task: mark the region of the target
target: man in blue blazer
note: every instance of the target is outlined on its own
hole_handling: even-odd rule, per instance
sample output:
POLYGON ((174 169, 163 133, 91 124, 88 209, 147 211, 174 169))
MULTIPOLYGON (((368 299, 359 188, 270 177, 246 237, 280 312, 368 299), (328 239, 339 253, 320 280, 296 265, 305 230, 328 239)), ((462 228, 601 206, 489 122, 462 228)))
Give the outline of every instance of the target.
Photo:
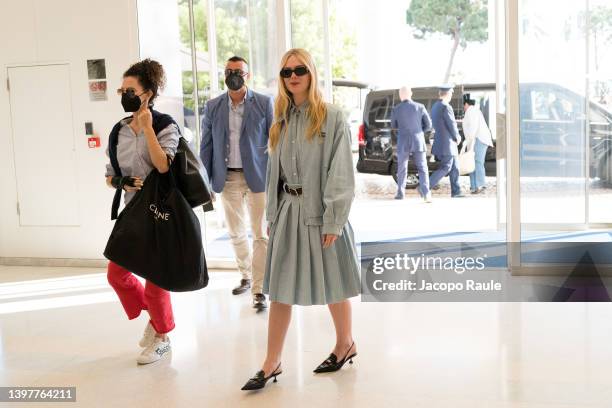
POLYGON ((430 118, 424 105, 412 101, 412 90, 405 86, 400 88, 399 93, 401 102, 395 106, 392 112, 391 117, 392 128, 397 129, 397 141, 396 145, 397 161, 397 178, 398 188, 395 199, 403 199, 405 194, 405 184, 409 157, 412 156, 418 171, 419 177, 419 192, 426 202, 431 202, 431 194, 429 188, 429 175, 426 156, 426 148, 424 132, 430 131, 432 126, 430 118))
POLYGON ((213 191, 220 194, 230 237, 234 250, 237 264, 242 277, 239 285, 231 291, 235 295, 245 293, 252 285, 253 307, 260 310, 268 306, 263 292, 263 282, 267 244, 267 238, 264 231, 265 191, 267 159, 267 147, 269 132, 273 118, 273 102, 271 97, 253 91, 246 86, 246 82, 250 77, 248 62, 243 58, 235 56, 226 61, 225 82, 228 88, 227 92, 207 102, 203 114, 200 156, 210 177, 213 191), (248 240, 245 213, 248 211, 253 240, 252 254, 248 240))
POLYGON ((450 103, 453 94, 453 90, 451 86, 440 87, 439 94, 440 100, 433 105, 431 114, 433 126, 435 131, 434 140, 432 147, 432 153, 440 162, 436 171, 431 174, 430 179, 430 186, 435 187, 444 176, 449 175, 451 186, 451 197, 463 197, 459 183, 458 152, 458 145, 461 141, 461 137, 458 131, 453 109, 450 103))

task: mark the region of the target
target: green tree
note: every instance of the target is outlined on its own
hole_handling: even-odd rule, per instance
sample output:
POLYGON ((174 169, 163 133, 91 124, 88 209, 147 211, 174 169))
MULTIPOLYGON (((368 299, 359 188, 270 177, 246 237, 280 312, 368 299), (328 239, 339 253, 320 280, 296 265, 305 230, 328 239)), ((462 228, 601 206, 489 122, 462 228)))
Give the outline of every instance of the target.
MULTIPOLYGON (((198 0, 194 0, 194 25, 196 48, 199 52, 206 52, 208 40, 207 10, 205 2, 198 0)), ((191 37, 189 21, 189 17, 188 0, 179 0, 179 17, 180 37, 181 43, 184 47, 189 48, 191 47, 191 37)))
MULTIPOLYGON (((206 2, 199 0, 193 0, 194 6, 194 21, 195 43, 196 53, 201 55, 208 52, 208 24, 206 2)), ((189 20, 189 8, 187 0, 178 0, 179 12, 179 31, 181 46, 183 50, 189 52, 191 49, 191 34, 189 20)), ((193 72, 190 69, 182 72, 183 104, 188 109, 195 110, 195 103, 193 98, 194 82, 193 72)), ((199 107, 202 106, 208 100, 210 89, 210 76, 208 72, 198 72, 197 75, 199 107)))
MULTIPOLYGON (((329 20, 331 63, 332 79, 345 78, 355 80, 357 73, 357 42, 356 27, 342 15, 342 7, 353 7, 350 1, 330 0, 329 20)), ((292 42, 293 47, 305 48, 312 55, 319 72, 319 79, 323 80, 325 65, 323 24, 321 20, 322 10, 320 1, 314 4, 311 0, 290 0, 291 12, 292 42)), ((341 87, 332 87, 333 102, 341 107, 348 113, 354 104, 355 95, 353 90, 341 87)))
MULTIPOLYGON (((330 44, 332 71, 332 79, 339 79, 358 80, 357 75, 357 57, 357 36, 355 24, 347 19, 342 12, 343 7, 350 7, 354 6, 347 1, 334 0, 330 2, 330 14, 329 18, 330 36, 330 44)), ((354 88, 342 87, 332 87, 332 91, 333 103, 341 107, 348 117, 353 110, 359 109, 358 99, 360 91, 354 88)))
POLYGON ((469 42, 485 42, 488 38, 488 17, 487 0, 412 0, 406 15, 407 23, 415 29, 414 37, 418 39, 424 39, 433 34, 449 35, 452 40, 452 47, 446 72, 444 78, 444 82, 449 82, 457 49, 461 45, 464 50, 469 42))
MULTIPOLYGON (((278 62, 272 49, 274 40, 275 31, 268 13, 276 4, 276 0, 215 0, 215 10, 218 69, 222 73, 226 59, 234 55, 240 55, 249 60, 251 70, 253 74, 252 85, 262 88, 269 86, 269 81, 275 79, 278 71, 278 62)), ((356 29, 342 15, 339 0, 330 0, 330 34, 333 78, 357 79, 357 50, 356 29)), ((317 66, 322 71, 325 60, 324 56, 323 27, 321 20, 322 10, 319 3, 315 8, 311 0, 290 0, 293 46, 307 49, 313 56, 317 66)), ((206 0, 194 0, 194 15, 196 51, 200 56, 208 52, 208 9, 206 0)), ((191 35, 189 21, 188 0, 178 0, 179 12, 180 38, 183 48, 188 51, 191 47, 191 35)), ((183 73, 183 86, 186 106, 192 107, 193 77, 190 70, 183 73)), ((210 79, 207 72, 198 72, 198 88, 201 94, 210 90, 210 79)), ((217 79, 221 87, 223 79, 220 74, 217 79)), ((342 6, 346 6, 351 2, 345 1, 342 6)), ((200 106, 204 96, 200 96, 200 106)))
POLYGON ((315 64, 318 69, 320 78, 322 76, 325 59, 324 52, 324 38, 323 25, 321 20, 322 12, 320 5, 322 3, 316 2, 313 6, 313 2, 309 0, 291 0, 290 4, 292 43, 293 47, 302 48, 306 50, 312 55, 315 64))
POLYGON ((265 89, 272 89, 278 74, 279 61, 276 55, 277 50, 273 43, 277 35, 276 24, 276 13, 273 12, 277 4, 276 0, 250 0, 248 12, 250 35, 250 46, 251 70, 253 74, 252 81, 253 88, 265 89))
MULTIPOLYGON (((246 18, 246 0, 215 0, 216 37, 217 44, 218 71, 222 72, 226 60, 234 55, 241 55, 248 59, 248 26, 246 18)), ((196 52, 201 55, 208 52, 208 13, 207 2, 202 0, 193 0, 194 28, 196 52)), ((185 50, 191 50, 191 34, 189 20, 188 0, 179 0, 179 27, 181 44, 185 50)), ((207 99, 210 83, 210 75, 206 72, 197 72, 200 106, 207 99)), ((190 96, 193 91, 193 74, 187 70, 183 75, 183 90, 185 97, 185 106, 192 108, 194 104, 190 96)), ((219 81, 221 87, 223 78, 219 75, 215 80, 219 81)))
POLYGON ((334 1, 330 3, 330 16, 329 20, 330 34, 330 46, 332 62, 332 75, 334 79, 341 78, 356 80, 357 70, 357 35, 355 26, 342 15, 342 7, 351 6, 348 2, 342 3, 334 1))
MULTIPOLYGON (((332 56, 332 78, 344 78, 353 79, 357 72, 357 57, 356 52, 357 44, 355 26, 344 18, 341 11, 341 7, 352 6, 347 2, 342 2, 331 0, 329 24, 330 30, 330 48, 332 56)), ((324 41, 323 24, 321 20, 322 12, 321 7, 313 5, 311 0, 291 0, 291 21, 293 46, 306 49, 312 56, 320 72, 324 66, 325 59, 324 54, 324 41)))
POLYGON ((225 66, 225 61, 229 58, 235 55, 241 56, 248 60, 249 58, 249 41, 248 22, 246 16, 246 1, 227 1, 223 2, 215 2, 215 15, 218 62, 221 68, 225 66), (222 3, 228 3, 227 5, 222 3))

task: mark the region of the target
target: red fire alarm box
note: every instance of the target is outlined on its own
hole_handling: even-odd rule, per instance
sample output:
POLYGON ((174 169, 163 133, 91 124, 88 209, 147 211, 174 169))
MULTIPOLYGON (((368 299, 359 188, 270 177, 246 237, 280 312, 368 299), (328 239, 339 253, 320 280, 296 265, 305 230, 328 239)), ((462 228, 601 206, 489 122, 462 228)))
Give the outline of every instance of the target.
POLYGON ((95 148, 100 147, 101 143, 100 142, 100 137, 98 136, 93 136, 88 138, 88 144, 89 148, 95 148))
POLYGON ((88 137, 88 147, 91 148, 97 148, 101 146, 100 139, 99 135, 93 129, 93 123, 91 122, 86 122, 85 125, 85 133, 88 137))

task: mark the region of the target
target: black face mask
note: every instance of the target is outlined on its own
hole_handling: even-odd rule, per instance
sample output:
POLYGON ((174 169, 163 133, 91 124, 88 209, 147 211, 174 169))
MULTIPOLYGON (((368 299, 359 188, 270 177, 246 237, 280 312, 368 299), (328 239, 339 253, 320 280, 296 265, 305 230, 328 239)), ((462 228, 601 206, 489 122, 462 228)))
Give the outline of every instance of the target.
POLYGON ((244 85, 245 83, 244 79, 241 75, 232 73, 232 74, 226 76, 225 81, 225 82, 227 86, 230 90, 237 91, 241 89, 244 85))
POLYGON ((122 94, 121 103, 125 112, 135 112, 139 110, 141 106, 142 102, 139 96, 138 96, 133 93, 127 92, 122 94))

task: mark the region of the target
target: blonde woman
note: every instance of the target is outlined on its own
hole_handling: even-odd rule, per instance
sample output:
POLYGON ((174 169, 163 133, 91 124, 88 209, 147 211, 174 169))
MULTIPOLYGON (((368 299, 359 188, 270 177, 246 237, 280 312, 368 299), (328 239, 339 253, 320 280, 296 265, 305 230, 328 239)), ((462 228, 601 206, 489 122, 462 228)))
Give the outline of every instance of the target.
POLYGON ((316 70, 311 56, 304 49, 291 49, 282 57, 277 98, 275 102, 274 119, 269 138, 269 158, 267 172, 267 206, 266 213, 269 229, 269 246, 267 252, 264 292, 269 294, 271 302, 269 320, 267 354, 261 370, 243 386, 243 390, 262 389, 270 378, 276 378, 281 372, 281 353, 291 317, 292 305, 328 305, 336 331, 336 344, 328 358, 315 369, 315 373, 336 371, 358 354, 352 335, 352 323, 350 298, 360 294, 359 269, 353 232, 347 220, 354 195, 354 174, 347 124, 340 109, 323 101, 316 70))

